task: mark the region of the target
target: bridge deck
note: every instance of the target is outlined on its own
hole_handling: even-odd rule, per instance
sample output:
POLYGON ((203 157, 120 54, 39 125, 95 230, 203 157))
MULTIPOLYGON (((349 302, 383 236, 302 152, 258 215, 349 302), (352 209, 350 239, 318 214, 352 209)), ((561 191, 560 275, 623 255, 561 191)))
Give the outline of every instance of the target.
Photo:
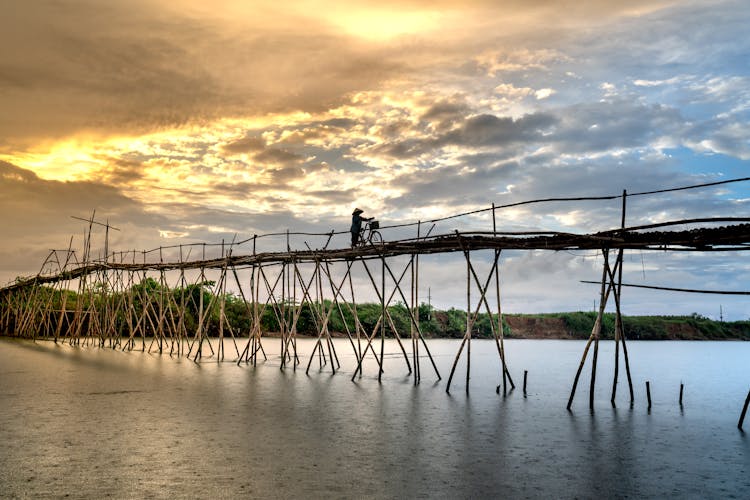
POLYGON ((674 231, 643 231, 647 229, 673 225, 703 222, 717 222, 717 219, 694 219, 585 234, 550 232, 509 233, 505 232, 478 232, 446 234, 417 239, 400 240, 374 245, 366 245, 353 248, 295 250, 275 252, 263 252, 245 255, 230 255, 220 258, 174 262, 121 263, 97 261, 52 275, 39 275, 22 280, 0 289, 1 293, 33 284, 53 283, 78 278, 82 276, 107 269, 134 271, 142 270, 217 269, 228 267, 246 267, 261 264, 274 264, 316 262, 332 262, 359 259, 373 259, 403 255, 445 253, 494 249, 499 250, 565 250, 620 249, 702 251, 731 251, 750 250, 750 218, 722 218, 722 222, 735 221, 746 222, 731 225, 674 231))

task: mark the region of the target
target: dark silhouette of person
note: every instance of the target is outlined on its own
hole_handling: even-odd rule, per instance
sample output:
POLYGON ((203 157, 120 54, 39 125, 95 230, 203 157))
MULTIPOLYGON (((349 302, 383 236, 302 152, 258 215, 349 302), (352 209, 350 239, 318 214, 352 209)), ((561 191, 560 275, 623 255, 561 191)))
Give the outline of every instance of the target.
POLYGON ((374 217, 367 218, 360 216, 364 211, 356 207, 352 214, 352 222, 350 230, 351 232, 351 246, 354 247, 357 245, 362 225, 362 221, 370 221, 374 219, 374 217))

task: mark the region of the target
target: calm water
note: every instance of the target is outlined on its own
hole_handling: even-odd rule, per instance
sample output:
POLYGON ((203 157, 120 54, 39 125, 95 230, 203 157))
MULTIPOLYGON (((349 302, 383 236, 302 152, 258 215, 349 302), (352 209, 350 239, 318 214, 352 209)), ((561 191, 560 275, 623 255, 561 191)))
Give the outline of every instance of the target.
MULTIPOLYGON (((199 364, 162 355, 0 339, 0 497, 144 498, 202 497, 207 498, 642 498, 747 498, 750 491, 750 438, 735 427, 750 384, 750 342, 629 342, 636 402, 631 410, 623 370, 619 390, 616 410, 609 403, 612 373, 613 343, 601 343, 595 411, 588 412, 589 363, 581 380, 572 413, 564 409, 584 344, 576 341, 507 341, 508 362, 518 388, 505 397, 494 392, 501 378, 494 342, 472 341, 470 395, 465 393, 465 364, 460 364, 449 395, 444 392, 457 341, 429 341, 444 380, 438 382, 427 359, 422 362, 422 384, 414 387, 395 343, 386 344, 387 362, 382 384, 378 384, 376 368, 371 360, 363 377, 351 382, 355 359, 348 341, 335 341, 343 370, 334 376, 315 362, 309 376, 303 372, 313 343, 301 340, 302 369, 279 371, 278 339, 266 339, 269 360, 256 367, 208 361, 199 364), (653 407, 647 412, 644 381, 651 380, 653 407), (529 371, 527 398, 521 390, 524 369, 529 371), (679 384, 685 383, 684 407, 678 406, 679 384)), ((744 426, 750 432, 750 416, 744 426)))

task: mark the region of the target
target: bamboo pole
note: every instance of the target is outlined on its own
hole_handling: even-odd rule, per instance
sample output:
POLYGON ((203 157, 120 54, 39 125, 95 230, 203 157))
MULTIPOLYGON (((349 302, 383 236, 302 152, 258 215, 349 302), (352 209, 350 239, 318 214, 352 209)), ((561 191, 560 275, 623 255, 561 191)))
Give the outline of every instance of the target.
POLYGON ((333 301, 342 320, 345 332, 356 356, 357 353, 357 348, 346 320, 338 297, 344 298, 341 290, 350 275, 352 265, 351 261, 347 262, 347 269, 338 287, 336 287, 332 275, 330 268, 330 264, 327 260, 325 263, 325 271, 331 287, 331 291, 333 295, 333 301))
MULTIPOLYGON (((373 345, 373 341, 378 332, 381 327, 381 323, 386 319, 381 315, 376 322, 372 331, 369 334, 360 323, 360 327, 365 335, 366 342, 364 352, 358 360, 358 364, 352 377, 352 382, 357 374, 362 372, 362 365, 365 357, 368 351, 371 351, 379 367, 379 373, 383 371, 382 364, 383 360, 379 358, 374 346, 373 345)), ((370 278, 375 286, 376 293, 378 292, 376 283, 370 274, 370 278)), ((369 270, 364 262, 362 262, 369 275, 369 270)))
MULTIPOLYGON (((401 289, 400 284, 410 266, 407 264, 399 278, 397 279, 383 258, 382 262, 384 262, 383 273, 387 270, 395 285, 388 298, 385 302, 385 316, 381 315, 383 323, 388 319, 390 319, 390 315, 387 309, 388 306, 397 292, 401 294, 402 299, 406 302, 401 289)), ((392 326, 394 337, 402 351, 410 375, 412 371, 407 354, 397 330, 392 326)), ((383 302, 384 298, 380 293, 374 278, 364 260, 363 259, 362 263, 373 286, 375 292, 379 300, 383 302)), ((366 353, 369 345, 365 349, 366 353)), ((413 316, 411 321, 414 321, 413 316)))
POLYGON ((750 391, 749 391, 745 401, 744 404, 738 423, 738 427, 741 431, 743 428, 743 424, 745 416, 747 412, 748 406, 750 403, 750 391))
POLYGON ((331 367, 334 374, 336 370, 340 365, 330 332, 329 325, 330 318, 335 306, 332 301, 326 312, 325 299, 325 289, 324 291, 320 262, 316 263, 320 295, 320 311, 321 317, 324 317, 322 324, 326 340, 329 357, 331 361, 331 367))
POLYGON ((576 374, 567 405, 567 409, 570 410, 574 397, 580 375, 586 360, 587 354, 596 334, 598 336, 601 326, 602 319, 611 286, 611 281, 609 288, 607 285, 607 265, 605 261, 602 273, 599 311, 593 327, 592 332, 588 340, 583 352, 581 361, 576 374))
MULTIPOLYGON (((297 305, 297 281, 295 275, 290 276, 292 284, 292 302, 293 308, 291 313, 294 317, 296 311, 296 318, 290 330, 291 337, 290 341, 294 355, 293 370, 295 370, 300 361, 297 354, 297 346, 296 342, 297 338, 297 324, 302 311, 303 305, 301 300, 299 305, 297 305)), ((295 274, 297 271, 297 263, 296 259, 292 259, 292 263, 295 269, 295 274)))
MULTIPOLYGON (((386 269, 395 285, 395 287, 388 301, 389 304, 396 292, 398 293, 405 304, 408 302, 400 286, 403 277, 408 269, 408 265, 404 270, 401 276, 397 279, 388 265, 386 269)), ((419 327, 418 323, 410 311, 409 317, 411 322, 413 322, 427 354, 435 371, 438 380, 442 379, 429 349, 419 327)), ((377 292, 377 287, 372 276, 370 274, 364 260, 362 262, 377 292)), ((397 337, 399 341, 399 345, 401 345, 400 338, 397 337)), ((407 358, 407 364, 408 362, 408 356, 407 358)))
POLYGON ((465 388, 467 395, 469 391, 470 370, 471 360, 471 335, 473 326, 473 322, 470 318, 471 304, 471 269, 470 256, 469 252, 466 252, 467 268, 467 326, 466 330, 467 346, 466 380, 466 386, 465 388))
MULTIPOLYGON (((469 250, 464 247, 464 253, 467 263, 467 329, 455 358, 448 381, 446 392, 450 392, 450 384, 459 359, 465 345, 468 347, 467 352, 467 392, 470 366, 470 343, 471 331, 478 318, 482 305, 486 308, 488 315, 493 316, 486 297, 487 292, 498 263, 499 254, 495 254, 495 259, 486 281, 483 286, 479 279, 471 263, 470 254, 469 250), (472 276, 479 290, 480 295, 476 308, 472 314, 470 297, 471 281, 472 276)), ((493 335, 496 335, 494 325, 490 322, 493 335)))
MULTIPOLYGON (((595 385, 598 356, 598 347, 602 323, 603 321, 604 308, 606 304, 605 302, 600 309, 598 325, 600 327, 594 331, 594 350, 592 360, 592 368, 590 384, 589 399, 589 408, 593 410, 594 402, 595 385)), ((609 270, 609 249, 603 250, 605 273, 605 278, 609 270)), ((610 279, 609 289, 612 289, 612 283, 610 279)))
MULTIPOLYGON (((498 316, 498 328, 499 336, 495 335, 496 344, 501 361, 503 395, 507 394, 507 386, 508 372, 505 361, 504 352, 504 344, 503 340, 504 336, 504 331, 502 315, 500 291, 499 270, 496 265, 495 272, 495 282, 498 316)), ((492 204, 492 214, 493 236, 497 236, 496 209, 494 201, 492 204)), ((495 249, 495 260, 497 261, 499 258, 501 250, 495 249)))
MULTIPOLYGON (((416 330, 414 327, 414 323, 410 321, 409 324, 409 338, 411 341, 412 360, 414 365, 414 385, 419 384, 419 359, 417 355, 418 344, 416 330)), ((411 273, 411 279, 409 283, 411 292, 411 300, 409 307, 411 315, 419 321, 419 309, 416 303, 416 287, 415 283, 416 279, 415 260, 414 254, 412 254, 410 263, 411 273)))
MULTIPOLYGON (((247 300, 240 280, 236 268, 232 265, 232 272, 242 300, 251 323, 250 331, 248 333, 248 341, 244 349, 241 354, 238 354, 238 359, 237 363, 238 365, 242 362, 243 358, 248 362, 252 345, 252 341, 254 340, 253 311, 251 305, 247 300)), ((251 299, 252 297, 253 290, 251 284, 251 299)))
MULTIPOLYGON (((623 259, 621 255, 620 263, 620 267, 618 279, 618 317, 620 317, 621 338, 625 363, 626 372, 628 383, 631 407, 634 402, 634 394, 629 362, 629 358, 627 348, 626 339, 622 325, 622 321, 619 304, 619 299, 621 296, 623 259)), ((624 232, 625 223, 626 205, 627 191, 623 189, 622 220, 622 227, 624 232)))
MULTIPOLYGON (((615 266, 618 270, 617 286, 615 292, 616 317, 615 318, 615 360, 611 400, 611 403, 614 408, 615 404, 619 370, 619 347, 620 339, 624 337, 623 332, 621 312, 621 298, 622 280, 623 260, 624 258, 623 249, 619 249, 615 266)), ((626 215, 626 206, 627 192, 623 189, 622 203, 621 228, 624 236, 625 221, 626 215)))
MULTIPOLYGON (((358 372, 362 376, 362 364, 364 357, 361 346, 361 334, 363 329, 358 317, 352 277, 351 273, 348 274, 348 279, 351 296, 352 305, 351 310, 353 317, 357 341, 356 355, 358 364, 352 377, 353 381, 358 372)), ((347 263, 349 266, 351 269, 351 264, 347 263)))
MULTIPOLYGON (((420 321, 419 310, 419 254, 413 254, 414 263, 412 266, 412 271, 413 307, 415 310, 413 314, 415 321, 413 325, 410 321, 410 331, 412 339, 412 347, 414 362, 414 382, 416 386, 420 382, 421 376, 419 357, 419 339, 418 334, 420 321)), ((419 221, 417 227, 417 241, 421 236, 421 221, 419 221)))
POLYGON ((386 269, 385 258, 381 256, 381 316, 383 319, 381 323, 381 347, 380 358, 382 362, 378 374, 378 381, 380 384, 383 371, 384 357, 385 333, 385 317, 386 311, 385 292, 385 279, 386 269))
MULTIPOLYGON (((468 263, 468 255, 467 257, 467 307, 466 315, 467 323, 466 330, 458 351, 455 357, 446 386, 446 393, 450 393, 450 387, 454 373, 463 350, 469 339, 472 325, 471 320, 470 284, 470 273, 468 270, 470 266, 468 263)), ((468 357, 467 360, 467 392, 468 390, 469 366, 468 357)))
MULTIPOLYGON (((320 266, 317 261, 310 282, 305 289, 304 282, 300 282, 303 289, 303 303, 306 297, 309 302, 310 308, 318 333, 315 344, 306 369, 306 374, 309 374, 309 370, 316 351, 319 353, 320 366, 322 367, 325 356, 322 344, 327 332, 323 318, 321 294, 322 283, 320 280, 320 266), (311 297, 309 288, 312 286, 313 280, 315 284, 315 300, 311 297)), ((329 350, 329 358, 331 358, 332 371, 335 373, 335 368, 332 355, 329 350)))

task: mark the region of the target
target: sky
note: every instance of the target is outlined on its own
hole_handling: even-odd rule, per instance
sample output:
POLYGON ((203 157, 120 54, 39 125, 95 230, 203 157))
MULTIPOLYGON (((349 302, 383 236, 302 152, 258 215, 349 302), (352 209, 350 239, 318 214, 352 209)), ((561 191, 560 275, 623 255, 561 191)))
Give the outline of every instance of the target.
MULTIPOLYGON (((387 225, 424 221, 491 206, 547 197, 599 196, 676 187, 747 177, 750 172, 750 12, 745 1, 482 0, 330 1, 155 0, 0 0, 0 208, 4 214, 0 244, 0 283, 35 274, 52 249, 82 248, 85 223, 72 217, 95 217, 120 229, 110 232, 109 250, 138 250, 189 243, 240 240, 264 233, 347 231, 354 206, 387 225)), ((595 252, 504 252, 500 263, 506 312, 591 310, 598 299, 598 287, 579 282, 600 279, 602 260, 595 252)), ((626 253, 624 282, 659 286, 747 291, 750 268, 745 254, 626 253)), ((628 226, 697 217, 750 216, 750 182, 627 200, 628 226)), ((603 202, 537 204, 497 211, 498 231, 552 230, 584 233, 620 227, 620 200, 603 202)), ((727 319, 749 319, 750 303, 743 297, 681 294, 627 289, 622 297, 624 314, 699 314, 727 319)), ((434 306, 462 306, 466 270, 460 254, 422 258, 420 274, 434 306)), ((435 232, 490 229, 487 214, 437 223, 435 232)), ((103 229, 94 230, 93 252, 103 252, 103 229)), ((263 251, 281 248, 286 242, 263 239, 263 251)), ((296 247, 322 244, 308 237, 294 241, 296 247)), ((384 239, 397 239, 406 233, 384 230, 384 239)), ((332 245, 347 245, 345 234, 332 245)))

